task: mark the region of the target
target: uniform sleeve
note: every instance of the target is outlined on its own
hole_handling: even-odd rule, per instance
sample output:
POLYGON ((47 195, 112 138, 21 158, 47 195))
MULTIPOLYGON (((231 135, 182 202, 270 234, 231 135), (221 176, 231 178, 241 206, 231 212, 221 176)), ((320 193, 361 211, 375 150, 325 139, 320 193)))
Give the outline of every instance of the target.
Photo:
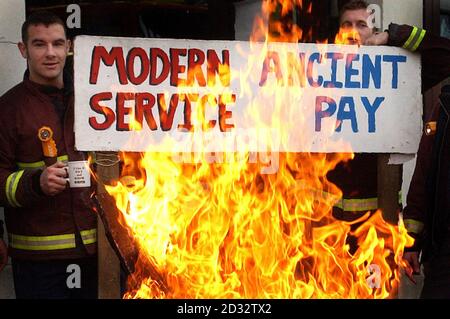
MULTIPOLYGON (((392 24, 389 25, 389 38, 388 45, 402 47, 413 52, 420 52, 422 59, 422 82, 423 92, 450 76, 450 40, 442 37, 434 36, 423 29, 413 26, 392 24)), ((408 250, 420 250, 422 238, 424 233, 427 204, 426 196, 427 188, 426 184, 431 164, 431 156, 434 139, 434 135, 427 131, 427 127, 428 123, 436 123, 439 110, 435 108, 430 119, 425 119, 425 131, 422 136, 419 146, 416 165, 410 185, 407 197, 406 206, 403 212, 404 223, 410 235, 416 239, 413 247, 408 250)))
POLYGON ((46 196, 40 191, 39 178, 42 170, 36 169, 20 169, 17 167, 16 150, 16 145, 18 145, 18 134, 15 125, 14 114, 7 105, 3 99, 0 99, 0 206, 11 207, 29 207, 46 196))
POLYGON ((435 136, 436 124, 439 113, 439 107, 435 107, 429 119, 426 119, 424 129, 419 146, 415 168, 409 188, 405 206, 403 213, 403 218, 405 226, 409 233, 415 240, 413 247, 404 250, 416 251, 420 251, 425 228, 427 205, 427 182, 432 162, 433 147, 435 140, 435 136))
POLYGON ((432 35, 425 30, 414 26, 404 25, 399 25, 391 23, 388 30, 389 36, 388 45, 402 47, 413 52, 420 52, 422 56, 422 81, 423 91, 427 90, 440 82, 450 76, 450 39, 432 35))
POLYGON ((434 136, 423 134, 419 146, 416 164, 406 200, 406 206, 403 211, 403 220, 409 235, 411 235, 415 240, 413 247, 409 248, 409 250, 418 251, 421 247, 421 243, 424 229, 426 214, 426 185, 427 177, 430 166, 431 155, 434 136))

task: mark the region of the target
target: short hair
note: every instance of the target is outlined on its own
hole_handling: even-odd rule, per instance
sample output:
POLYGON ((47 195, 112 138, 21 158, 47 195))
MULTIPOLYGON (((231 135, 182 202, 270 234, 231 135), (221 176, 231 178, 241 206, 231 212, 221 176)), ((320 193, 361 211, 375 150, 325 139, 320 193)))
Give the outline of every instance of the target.
POLYGON ((28 37, 28 30, 31 25, 35 26, 39 25, 43 25, 47 27, 50 25, 57 24, 63 26, 65 36, 67 36, 67 33, 65 25, 61 18, 60 18, 55 14, 51 12, 47 11, 36 11, 29 15, 24 23, 23 23, 21 31, 22 41, 26 44, 28 37))
POLYGON ((363 0, 351 0, 342 6, 339 13, 339 19, 341 18, 345 11, 358 10, 362 9, 367 10, 368 6, 367 2, 363 0))

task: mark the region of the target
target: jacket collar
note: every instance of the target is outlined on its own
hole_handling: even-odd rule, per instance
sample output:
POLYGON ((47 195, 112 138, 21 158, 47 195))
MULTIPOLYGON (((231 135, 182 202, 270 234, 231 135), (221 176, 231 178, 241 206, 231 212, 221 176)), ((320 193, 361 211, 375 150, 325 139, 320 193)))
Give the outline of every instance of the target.
MULTIPOLYGON (((23 79, 23 80, 27 86, 37 90, 42 93, 52 93, 57 92, 61 90, 53 86, 46 85, 42 85, 34 82, 29 79, 29 70, 27 69, 24 74, 23 79)), ((73 88, 73 78, 71 74, 65 69, 64 68, 63 75, 64 86, 63 89, 64 95, 68 95, 73 93, 74 89, 73 88)))

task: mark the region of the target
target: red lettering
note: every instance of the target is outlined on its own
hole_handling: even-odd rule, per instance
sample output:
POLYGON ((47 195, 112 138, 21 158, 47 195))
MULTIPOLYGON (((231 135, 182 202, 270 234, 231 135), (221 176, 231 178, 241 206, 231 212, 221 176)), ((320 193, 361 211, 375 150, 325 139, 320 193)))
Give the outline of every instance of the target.
POLYGON ((118 94, 117 92, 116 103, 116 110, 117 118, 116 127, 117 131, 130 131, 130 123, 125 123, 125 116, 131 114, 131 108, 125 106, 125 102, 129 100, 134 100, 134 93, 130 93, 120 92, 118 94))
POLYGON ((149 59, 145 50, 141 48, 134 48, 129 51, 127 58, 127 67, 128 77, 131 83, 135 85, 138 85, 144 82, 148 75, 150 67, 149 63, 149 59), (136 76, 135 71, 135 61, 136 57, 140 59, 140 72, 138 76, 136 76))
POLYGON ((229 50, 222 50, 222 60, 221 62, 215 50, 207 50, 207 70, 208 86, 215 86, 216 82, 216 74, 218 74, 221 82, 223 86, 228 87, 230 84, 230 73, 229 50))
POLYGON ((89 117, 89 125, 95 130, 105 130, 109 128, 115 120, 115 115, 114 111, 107 107, 99 104, 100 101, 111 100, 112 98, 112 92, 102 92, 96 94, 91 97, 90 102, 90 106, 93 111, 104 116, 105 118, 104 122, 99 122, 95 116, 89 117))
POLYGON ((197 102, 200 95, 196 94, 186 94, 188 95, 183 94, 180 98, 185 102, 183 114, 184 123, 178 125, 178 127, 177 127, 179 131, 186 131, 190 132, 194 130, 194 126, 193 126, 191 117, 192 113, 192 108, 191 101, 193 102, 197 102))
POLYGON ((205 112, 206 114, 206 105, 207 103, 211 105, 212 106, 217 106, 217 98, 211 94, 209 94, 202 96, 199 103, 201 120, 202 120, 202 127, 203 131, 207 131, 211 129, 215 126, 216 122, 216 120, 211 120, 207 122, 206 119, 205 112))
POLYGON ((179 99, 179 95, 177 94, 173 94, 171 98, 170 97, 169 107, 167 107, 166 99, 166 95, 164 94, 159 94, 157 95, 158 103, 158 108, 160 120, 161 129, 164 131, 168 131, 172 128, 174 116, 175 112, 177 108, 179 99))
POLYGON ((202 70, 202 66, 205 61, 205 54, 202 50, 196 49, 190 49, 188 52, 188 69, 187 86, 193 86, 196 78, 198 85, 202 87, 206 86, 206 81, 202 70))
POLYGON ((129 92, 117 92, 115 99, 115 109, 100 104, 103 101, 112 101, 112 92, 101 92, 92 96, 90 100, 90 106, 93 111, 104 117, 99 120, 98 116, 93 116, 89 117, 89 125, 95 130, 99 131, 109 129, 116 120, 116 131, 139 131, 143 129, 144 118, 148 127, 152 132, 158 130, 158 126, 153 113, 153 109, 156 103, 158 104, 158 110, 160 127, 162 131, 169 131, 173 129, 174 121, 179 102, 184 102, 183 115, 183 119, 177 126, 177 130, 186 132, 190 132, 194 131, 194 125, 192 121, 193 114, 200 123, 199 127, 204 131, 212 130, 219 122, 221 132, 229 131, 236 126, 231 123, 227 123, 227 120, 232 118, 232 111, 226 109, 228 104, 236 102, 236 95, 229 93, 221 94, 218 97, 212 94, 201 95, 197 94, 172 94, 162 93, 155 95, 148 92, 137 93, 129 92), (218 119, 207 119, 207 107, 212 107, 218 114, 218 119), (197 103, 197 108, 194 114, 193 111, 193 105, 197 103))
POLYGON ((90 72, 90 84, 95 84, 97 83, 100 65, 100 59, 104 65, 109 66, 116 65, 117 71, 119 78, 120 84, 128 84, 124 58, 123 53, 123 49, 120 47, 113 47, 109 53, 106 51, 105 47, 101 46, 95 46, 93 50, 92 57, 91 67, 90 72))
POLYGON ((226 108, 227 104, 234 103, 235 103, 236 99, 236 95, 234 94, 227 94, 223 95, 219 95, 219 124, 220 130, 221 132, 225 132, 229 131, 236 126, 233 124, 226 123, 226 120, 232 118, 232 111, 227 111, 226 108))
POLYGON ((166 53, 162 49, 156 48, 150 48, 150 72, 149 81, 150 85, 158 85, 162 83, 168 77, 170 69, 170 62, 168 57, 166 53), (157 75, 158 68, 158 60, 160 60, 162 64, 161 74, 157 75))
POLYGON ((146 122, 149 128, 153 131, 157 130, 157 125, 152 113, 152 109, 155 103, 155 98, 153 94, 147 93, 137 93, 136 96, 136 115, 135 113, 136 120, 142 128, 143 118, 145 117, 146 122))
POLYGON ((179 74, 186 72, 186 68, 184 65, 180 65, 179 58, 181 56, 186 56, 187 54, 187 50, 185 49, 172 48, 170 49, 171 69, 171 75, 170 82, 171 86, 176 86, 174 87, 182 86, 186 86, 186 81, 185 79, 181 79, 179 78, 179 74))

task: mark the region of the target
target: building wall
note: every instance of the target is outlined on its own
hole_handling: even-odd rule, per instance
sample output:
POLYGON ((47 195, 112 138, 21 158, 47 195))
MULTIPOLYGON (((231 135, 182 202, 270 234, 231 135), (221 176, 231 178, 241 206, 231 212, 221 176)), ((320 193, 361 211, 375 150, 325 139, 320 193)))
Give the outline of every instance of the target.
MULTIPOLYGON (((21 56, 17 47, 17 43, 20 39, 20 29, 25 17, 25 0, 2 0, 0 3, 0 96, 13 86, 21 81, 26 65, 25 61, 21 56)), ((0 299, 15 298, 13 287, 12 278, 12 272, 10 262, 0 274, 0 299)), ((4 220, 3 212, 3 208, 0 207, 0 219, 4 220)))
POLYGON ((394 22, 398 24, 413 24, 420 27, 423 25, 423 0, 383 0, 383 23, 385 30, 389 24, 389 23, 394 22))
POLYGON ((235 22, 235 40, 248 41, 252 32, 253 28, 253 23, 256 16, 261 14, 261 0, 246 0, 235 4, 235 15, 236 13, 235 22))
POLYGON ((25 0, 2 0, 0 3, 0 96, 10 88, 21 81, 26 65, 25 61, 21 56, 16 45, 20 38, 20 29, 25 17, 25 0))

